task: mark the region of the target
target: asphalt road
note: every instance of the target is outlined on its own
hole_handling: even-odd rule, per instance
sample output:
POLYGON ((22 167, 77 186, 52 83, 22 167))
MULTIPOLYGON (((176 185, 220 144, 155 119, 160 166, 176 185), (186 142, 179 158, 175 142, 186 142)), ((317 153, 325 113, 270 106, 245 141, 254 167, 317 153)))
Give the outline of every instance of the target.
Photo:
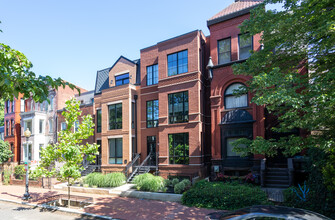
POLYGON ((0 219, 3 220, 71 220, 88 219, 92 220, 97 218, 90 217, 67 213, 56 211, 43 209, 36 207, 27 206, 18 204, 4 202, 0 201, 0 219))

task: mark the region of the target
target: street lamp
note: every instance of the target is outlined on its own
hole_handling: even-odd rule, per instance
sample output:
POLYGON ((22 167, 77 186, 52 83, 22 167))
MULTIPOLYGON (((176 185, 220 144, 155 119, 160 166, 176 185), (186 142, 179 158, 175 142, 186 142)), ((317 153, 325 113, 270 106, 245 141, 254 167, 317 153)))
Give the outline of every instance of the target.
POLYGON ((23 196, 23 200, 27 200, 31 198, 31 195, 30 197, 28 186, 29 188, 29 166, 28 162, 29 162, 28 158, 29 158, 28 146, 28 142, 30 135, 31 137, 31 133, 28 127, 25 132, 24 130, 24 135, 26 138, 26 144, 27 156, 25 160, 26 179, 26 190, 24 195, 23 196))

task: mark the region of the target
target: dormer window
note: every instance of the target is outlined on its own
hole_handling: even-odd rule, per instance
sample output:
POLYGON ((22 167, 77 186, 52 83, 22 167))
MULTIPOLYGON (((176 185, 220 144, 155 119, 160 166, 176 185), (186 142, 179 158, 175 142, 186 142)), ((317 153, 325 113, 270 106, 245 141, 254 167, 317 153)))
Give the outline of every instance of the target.
POLYGON ((115 76, 115 85, 118 86, 126 84, 129 84, 129 73, 125 73, 127 74, 123 74, 121 75, 115 76))

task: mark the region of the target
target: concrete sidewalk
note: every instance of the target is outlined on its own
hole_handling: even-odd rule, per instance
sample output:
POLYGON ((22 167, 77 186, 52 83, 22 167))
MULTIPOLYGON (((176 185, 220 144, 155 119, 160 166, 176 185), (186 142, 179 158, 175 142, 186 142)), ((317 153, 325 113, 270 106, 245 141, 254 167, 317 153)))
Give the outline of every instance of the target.
MULTIPOLYGON (((161 201, 145 200, 133 198, 120 197, 111 195, 103 195, 83 193, 73 192, 72 195, 85 196, 92 197, 94 200, 94 204, 78 210, 86 213, 90 213, 120 219, 204 219, 207 214, 215 211, 216 210, 203 209, 184 206, 175 202, 165 202, 161 201)), ((22 202, 22 197, 25 191, 25 187, 10 185, 11 186, 0 185, 0 199, 13 201, 22 202)), ((63 191, 29 187, 32 198, 28 203, 38 204, 46 198, 58 194, 67 194, 63 191)))

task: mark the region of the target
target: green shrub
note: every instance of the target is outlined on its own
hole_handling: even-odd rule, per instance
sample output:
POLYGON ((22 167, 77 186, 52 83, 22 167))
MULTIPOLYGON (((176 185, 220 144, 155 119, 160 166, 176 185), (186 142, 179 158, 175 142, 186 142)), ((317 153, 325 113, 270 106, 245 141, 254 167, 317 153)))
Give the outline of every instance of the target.
POLYGON ((19 165, 15 167, 14 170, 14 175, 16 179, 24 180, 23 179, 23 178, 26 172, 25 169, 24 165, 19 165))
POLYGON ((184 183, 185 187, 187 187, 191 186, 191 181, 187 179, 185 179, 180 182, 184 183))
POLYGON ((89 186, 106 187, 115 187, 120 186, 125 183, 126 178, 124 174, 122 173, 114 172, 116 173, 110 173, 105 175, 100 173, 92 173, 86 176, 83 181, 85 183, 83 184, 88 184, 89 186))
POLYGON ((172 179, 171 183, 172 187, 176 187, 174 186, 179 183, 179 179, 177 178, 173 178, 175 179, 172 179))
POLYGON ((176 194, 180 194, 184 192, 185 188, 186 187, 184 182, 181 182, 177 183, 174 187, 174 191, 176 194))
POLYGON ((212 208, 226 210, 233 210, 242 208, 247 206, 258 205, 264 205, 269 204, 266 193, 259 188, 261 187, 246 185, 217 182, 208 182, 203 180, 198 182, 191 188, 183 194, 182 199, 182 204, 190 206, 202 207, 207 208, 212 208))
POLYGON ((134 185, 135 183, 136 185, 137 190, 144 191, 158 192, 159 191, 166 191, 164 178, 163 178, 159 176, 155 176, 149 173, 145 173, 147 174, 142 174, 135 177, 133 181, 134 185))
POLYGON ((164 179, 164 186, 167 187, 171 185, 171 180, 167 179, 164 179))

